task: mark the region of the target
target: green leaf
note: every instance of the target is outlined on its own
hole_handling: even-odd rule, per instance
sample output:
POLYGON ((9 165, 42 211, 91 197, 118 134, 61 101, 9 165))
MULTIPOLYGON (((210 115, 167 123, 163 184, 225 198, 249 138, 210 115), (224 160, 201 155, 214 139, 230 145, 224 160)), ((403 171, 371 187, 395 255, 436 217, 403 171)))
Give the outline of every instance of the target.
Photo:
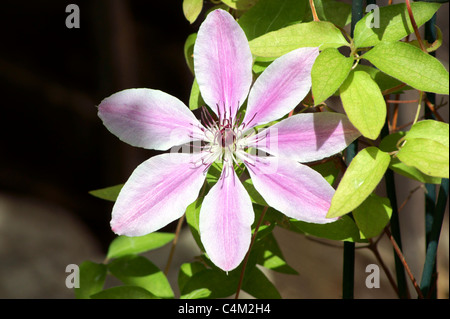
MULTIPOLYGON (((433 52, 435 51, 442 45, 443 39, 442 31, 435 25, 434 27, 435 27, 437 32, 437 36, 436 40, 432 43, 430 43, 426 41, 422 41, 424 45, 426 48, 427 52, 433 52)), ((409 42, 408 43, 417 47, 420 48, 420 44, 419 44, 418 40, 413 40, 409 42)))
POLYGON ((181 265, 178 276, 178 286, 180 291, 182 291, 186 283, 191 279, 193 275, 199 272, 207 269, 204 264, 203 264, 199 262, 194 262, 192 263, 185 263, 181 265))
MULTIPOLYGON (((353 69, 356 71, 363 71, 369 74, 374 81, 376 82, 381 91, 389 90, 404 83, 388 75, 373 67, 365 65, 359 64, 353 69)), ((405 86, 397 91, 393 91, 392 93, 398 93, 402 92, 406 90, 411 90, 412 88, 408 86, 405 86)))
POLYGON ((239 269, 231 271, 227 274, 219 269, 208 269, 195 273, 185 284, 181 292, 182 296, 188 295, 194 291, 201 289, 208 289, 212 293, 207 297, 212 299, 219 298, 224 298, 229 296, 235 293, 239 279, 240 273, 240 266, 239 269))
POLYGON ((248 10, 258 2, 258 0, 222 0, 223 3, 230 7, 234 9, 241 10, 248 10))
POLYGON ((380 197, 375 194, 371 194, 360 206, 353 210, 353 216, 356 223, 362 234, 362 238, 371 238, 377 236, 382 232, 385 227, 389 222, 392 214, 392 209, 388 198, 380 197))
POLYGON ((174 296, 172 289, 166 277, 162 271, 149 260, 141 256, 126 256, 114 260, 108 264, 108 270, 117 278, 127 285, 137 286, 145 289, 154 295, 161 298, 173 298, 174 296))
MULTIPOLYGON (((423 183, 436 184, 440 184, 442 179, 441 178, 429 176, 423 173, 419 170, 411 166, 409 166, 403 163, 397 158, 393 157, 391 160, 389 167, 391 169, 398 174, 418 181, 423 183)), ((384 137, 379 146, 380 150, 390 153, 398 150, 397 145, 399 140, 405 136, 407 132, 398 132, 384 137)))
POLYGON ((95 294, 99 292, 103 289, 107 272, 107 267, 103 264, 99 264, 89 261, 85 261, 79 266, 80 284, 79 288, 74 288, 75 294, 76 299, 87 299, 91 297, 91 295, 95 294))
POLYGON ((319 172, 330 185, 333 185, 339 174, 339 169, 333 161, 327 161, 327 162, 319 164, 312 165, 311 168, 319 172))
POLYGON ((277 289, 274 285, 258 267, 253 267, 247 274, 246 272, 246 277, 242 286, 242 290, 243 290, 251 295, 256 298, 263 299, 281 299, 281 296, 277 289))
POLYGON ((383 177, 389 165, 390 157, 387 153, 381 151, 375 147, 369 147, 360 151, 351 162, 343 176, 332 199, 330 208, 326 217, 338 217, 347 214, 356 208, 372 193, 383 177))
POLYGON ((414 167, 427 175, 448 178, 449 174, 449 124, 432 120, 424 120, 414 124, 404 137, 404 143, 397 154, 397 158, 406 165, 414 167))
POLYGON ((293 25, 282 28, 278 30, 267 33, 250 41, 249 43, 252 53, 257 56, 266 57, 278 57, 300 47, 320 47, 321 50, 332 47, 336 48, 349 45, 343 36, 340 30, 331 23, 323 21, 312 21, 314 22, 302 23, 293 25))
POLYGON ((113 287, 92 295, 92 299, 158 299, 148 291, 140 287, 132 286, 119 286, 117 287, 113 287))
POLYGON ((137 254, 162 247, 173 240, 175 236, 173 233, 154 232, 147 235, 136 237, 119 236, 112 241, 109 247, 107 255, 108 259, 114 258, 118 258, 126 255, 133 254, 137 254))
POLYGON ((101 189, 95 190, 90 191, 89 194, 102 199, 115 202, 124 184, 120 184, 118 185, 109 187, 101 189))
POLYGON ((188 21, 192 24, 197 18, 201 11, 203 7, 203 0, 183 0, 183 2, 182 6, 184 15, 188 21))
POLYGON ((299 273, 287 264, 279 246, 272 232, 267 235, 259 242, 257 247, 253 248, 259 250, 258 254, 257 263, 261 265, 266 268, 270 269, 277 272, 288 274, 297 274, 299 273))
POLYGON ((197 37, 197 33, 193 33, 188 36, 185 42, 184 47, 184 55, 186 63, 192 74, 194 74, 194 70, 193 53, 195 42, 197 37))
POLYGON ((365 71, 352 71, 340 88, 340 94, 344 109, 351 123, 360 131, 362 135, 370 139, 375 140, 379 135, 386 119, 386 104, 382 94, 376 82, 365 71))
POLYGON ((189 107, 191 110, 195 110, 201 107, 206 105, 201 95, 201 93, 195 77, 193 83, 191 90, 189 101, 189 107))
POLYGON ((383 72, 405 83, 418 90, 443 94, 449 94, 449 76, 448 72, 439 60, 416 47, 407 43, 401 42, 382 42, 367 52, 362 57, 368 60, 383 72))
POLYGON ((274 31, 289 25, 295 22, 300 22, 304 14, 306 8, 307 2, 306 0, 286 0, 282 1, 276 0, 260 0, 257 4, 241 16, 238 21, 239 24, 246 34, 248 40, 251 40, 271 31, 274 31))
MULTIPOLYGON (((351 6, 350 4, 332 0, 314 0, 316 11, 320 21, 328 21, 338 26, 343 27, 351 22, 351 6)), ((308 4, 308 9, 306 10, 306 14, 303 21, 313 21, 312 11, 310 10, 308 4)))
POLYGON ((247 179, 242 183, 243 185, 250 197, 252 202, 263 206, 267 206, 267 204, 263 197, 261 196, 255 188, 251 179, 247 179))
MULTIPOLYGON (((354 41, 357 48, 373 46, 382 41, 394 41, 399 40, 408 35, 414 32, 414 30, 411 24, 407 9, 406 4, 402 3, 381 7, 379 9, 379 28, 374 27, 370 27, 370 23, 374 21, 374 12, 369 13, 356 24, 354 32, 354 41)), ((430 19, 439 8, 441 4, 432 3, 414 2, 410 4, 417 26, 419 27, 430 19)))
POLYGON ((405 139, 408 140, 408 139, 423 138, 435 141, 442 144, 448 148, 449 146, 449 125, 450 124, 434 120, 424 120, 418 122, 414 124, 411 128, 406 134, 405 139))
POLYGON ((353 58, 345 57, 335 48, 329 48, 322 51, 316 59, 311 72, 312 86, 312 90, 315 106, 321 103, 336 92, 347 77, 353 65, 353 58))
POLYGON ((201 289, 194 290, 184 295, 180 296, 180 299, 201 299, 208 298, 211 294, 212 293, 209 289, 205 288, 199 288, 201 289))
POLYGON ((359 233, 359 230, 353 220, 348 216, 343 216, 335 221, 331 223, 323 224, 319 224, 309 223, 292 219, 291 219, 290 223, 294 228, 290 230, 297 230, 304 234, 311 235, 316 237, 334 240, 355 242, 359 242, 361 241, 359 233))
POLYGON ((201 206, 203 199, 204 198, 198 198, 196 201, 189 205, 186 209, 186 213, 185 213, 187 224, 188 224, 194 239, 199 247, 202 251, 206 251, 205 250, 201 241, 199 231, 199 217, 201 206))
POLYGON ((430 139, 420 138, 407 138, 397 155, 398 159, 407 165, 415 167, 424 173, 431 176, 446 178, 449 178, 449 147, 430 139))

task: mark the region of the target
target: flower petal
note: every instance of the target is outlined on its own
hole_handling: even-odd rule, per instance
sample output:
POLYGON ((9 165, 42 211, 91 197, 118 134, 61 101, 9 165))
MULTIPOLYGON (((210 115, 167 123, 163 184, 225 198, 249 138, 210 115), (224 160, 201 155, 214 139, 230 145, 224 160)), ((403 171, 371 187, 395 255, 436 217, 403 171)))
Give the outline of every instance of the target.
POLYGON ((254 186, 261 196, 264 198, 268 205, 280 211, 288 217, 307 222, 322 224, 331 222, 337 219, 326 218, 331 202, 335 190, 330 186, 320 174, 307 166, 292 160, 274 157, 257 158, 253 157, 254 161, 252 164, 246 163, 254 186))
POLYGON ((276 124, 262 131, 250 139, 249 146, 254 147, 269 153, 275 156, 286 157, 301 162, 309 162, 319 160, 333 155, 343 150, 352 142, 362 134, 355 128, 344 114, 322 112, 314 113, 298 114, 283 120, 276 124))
POLYGON ((221 178, 212 188, 206 196, 202 204, 199 220, 199 225, 201 240, 208 255, 212 262, 225 271, 229 271, 237 267, 241 262, 248 251, 251 239, 251 226, 254 220, 254 214, 251 199, 237 176, 233 168, 229 168, 222 171, 221 178))
POLYGON ((288 113, 302 101, 311 88, 311 69, 315 60, 319 53, 318 48, 299 48, 288 53, 282 56, 271 63, 258 78, 254 84, 249 94, 247 110, 243 123, 249 128, 259 125, 264 124, 282 117, 288 113))
POLYGON ((122 189, 113 208, 111 224, 112 230, 119 235, 140 236, 156 231, 182 216, 186 209, 197 197, 205 179, 204 165, 193 165, 199 162, 201 154, 192 154, 174 153, 155 156, 144 162, 136 168, 122 189))
POLYGON ((201 94, 204 100, 217 115, 225 116, 233 118, 240 106, 246 99, 252 80, 252 56, 245 33, 231 15, 223 10, 219 9, 210 13, 200 27, 194 48, 194 70, 201 94), (220 109, 217 109, 217 104, 220 109))
POLYGON ((129 89, 118 92, 103 100, 98 108, 98 114, 106 127, 123 141, 131 145, 148 149, 162 150, 166 150, 173 146, 180 145, 199 138, 203 135, 201 130, 203 127, 190 110, 178 99, 162 91, 142 88, 143 89, 129 89))

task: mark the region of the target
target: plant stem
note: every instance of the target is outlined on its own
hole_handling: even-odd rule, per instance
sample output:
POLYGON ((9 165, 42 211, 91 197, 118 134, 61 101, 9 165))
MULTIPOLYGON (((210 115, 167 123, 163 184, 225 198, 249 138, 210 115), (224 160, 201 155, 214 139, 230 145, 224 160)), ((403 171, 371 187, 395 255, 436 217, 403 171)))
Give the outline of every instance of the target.
POLYGON ((317 14, 315 7, 314 0, 309 0, 309 4, 312 12, 314 22, 315 21, 320 21, 317 14))
POLYGON ((183 215, 178 221, 177 227, 176 228, 174 240, 173 240, 167 263, 165 269, 164 268, 164 273, 167 277, 170 267, 173 257, 174 253, 178 240, 182 225, 184 221, 185 217, 185 215, 183 215))
POLYGON ((398 295, 398 288, 393 277, 388 268, 382 259, 380 254, 377 248, 377 243, 379 242, 373 242, 371 239, 368 247, 374 254, 378 262, 379 262, 383 269, 390 283, 397 295, 398 295))
POLYGON ((409 0, 405 0, 409 17, 415 33, 417 40, 422 51, 423 51, 426 53, 428 53, 422 41, 417 25, 415 21, 411 7, 410 1, 409 0))
POLYGON ((250 245, 244 259, 242 268, 236 293, 235 298, 236 299, 238 299, 243 281, 245 271, 249 256, 257 234, 260 226, 265 215, 268 209, 268 206, 265 206, 257 223, 253 236, 252 236, 250 245))
POLYGON ((413 284, 414 288, 415 288, 419 298, 423 300, 423 295, 421 290, 416 281, 403 255, 401 250, 396 241, 387 227, 384 230, 391 242, 397 255, 401 261, 409 277, 413 284))

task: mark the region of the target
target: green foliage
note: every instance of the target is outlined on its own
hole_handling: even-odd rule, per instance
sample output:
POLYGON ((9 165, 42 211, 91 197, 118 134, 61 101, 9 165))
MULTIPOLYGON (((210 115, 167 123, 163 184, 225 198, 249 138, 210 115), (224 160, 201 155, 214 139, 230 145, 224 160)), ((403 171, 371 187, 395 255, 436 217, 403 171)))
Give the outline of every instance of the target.
POLYGON ((194 46, 197 36, 196 32, 188 36, 185 42, 184 47, 184 53, 185 61, 192 74, 194 74, 194 70, 193 55, 194 46))
POLYGON ((332 48, 337 48, 349 45, 339 29, 329 22, 323 21, 314 21, 312 22, 296 24, 285 27, 278 30, 267 33, 250 41, 250 49, 254 55, 264 57, 278 57, 300 47, 320 47, 321 49, 332 48))
POLYGON ((311 74, 312 80, 312 90, 315 106, 321 103, 336 92, 347 77, 353 65, 354 60, 350 57, 344 57, 336 48, 329 48, 322 51, 317 58, 313 66, 311 74))
POLYGON ((155 232, 147 235, 136 237, 119 236, 112 241, 109 247, 107 254, 108 259, 114 258, 118 258, 124 256, 132 254, 137 254, 151 250, 159 248, 165 245, 170 242, 174 239, 174 234, 170 233, 159 232, 155 232))
POLYGON ((166 277, 162 271, 150 261, 146 258, 142 256, 135 256, 127 256, 121 257, 112 261, 108 264, 108 269, 112 275, 122 281, 125 285, 141 287, 149 292, 153 295, 160 298, 173 298, 174 294, 170 285, 166 277))
POLYGON ((448 72, 439 60, 416 47, 410 44, 402 42, 385 42, 383 41, 362 56, 363 58, 368 60, 383 72, 405 83, 418 90, 443 94, 449 94, 449 76, 448 72))
MULTIPOLYGON (((407 10, 406 4, 400 3, 379 8, 379 20, 380 28, 370 27, 370 23, 374 18, 374 13, 370 13, 368 14, 356 24, 354 34, 355 47, 359 48, 373 46, 381 42, 400 40, 406 36, 414 32, 407 10)), ((412 2, 411 7, 416 23, 419 27, 429 20, 439 8, 440 4, 434 3, 412 2)))
POLYGON ((203 0, 183 0, 182 9, 183 7, 183 12, 187 20, 192 24, 197 18, 202 10, 203 6, 203 0))
MULTIPOLYGON (((423 183, 436 184, 441 184, 441 178, 426 175, 419 170, 414 167, 402 163, 398 158, 394 157, 390 161, 389 168, 395 172, 406 177, 410 178, 423 183)), ((399 140, 405 136, 406 132, 396 132, 398 133, 391 134, 387 136, 381 141, 379 146, 380 150, 384 151, 389 153, 398 151, 399 140)))
POLYGON ((386 104, 381 92, 377 84, 370 75, 363 71, 352 71, 341 87, 340 90, 340 95, 344 109, 349 119, 356 128, 360 131, 362 135, 370 139, 375 140, 379 135, 386 119, 386 104))
POLYGON ((358 242, 362 241, 359 234, 359 231, 354 221, 348 216, 343 216, 335 221, 330 223, 324 224, 319 224, 309 223, 292 219, 290 221, 291 225, 295 228, 293 230, 298 232, 317 237, 332 240, 341 241, 358 242))
POLYGON ((238 21, 240 25, 246 34, 248 40, 251 40, 269 32, 277 30, 297 22, 301 21, 307 6, 307 0, 285 0, 281 2, 277 0, 260 0, 257 4, 241 16, 238 21))
POLYGON ((104 264, 100 264, 89 261, 85 261, 79 266, 80 276, 79 288, 75 288, 75 297, 78 299, 89 299, 93 295, 101 291, 102 291, 105 281, 107 273, 107 268, 104 264))
POLYGON ((370 194, 364 201, 361 205, 354 209, 353 214, 354 219, 357 225, 360 230, 362 238, 371 238, 379 235, 389 222, 392 214, 392 210, 389 199, 381 197, 375 194, 370 194))
POLYGON ((405 164, 416 168, 427 175, 438 177, 449 178, 449 124, 431 120, 426 120, 414 124, 410 130, 403 138, 403 142, 401 147, 396 156, 405 164))
POLYGON ((387 153, 381 151, 375 147, 368 147, 359 152, 351 162, 340 182, 332 199, 330 208, 327 217, 338 217, 347 214, 357 207, 372 193, 379 183, 389 165, 390 157, 387 153))
MULTIPOLYGON (((340 27, 343 27, 347 25, 351 22, 351 5, 340 1, 330 0, 314 0, 314 2, 317 14, 320 21, 328 21, 340 27)), ((312 21, 313 19, 312 12, 308 5, 303 21, 312 21)))
POLYGON ((121 184, 113 186, 109 187, 90 191, 89 194, 102 199, 115 202, 124 184, 121 184))

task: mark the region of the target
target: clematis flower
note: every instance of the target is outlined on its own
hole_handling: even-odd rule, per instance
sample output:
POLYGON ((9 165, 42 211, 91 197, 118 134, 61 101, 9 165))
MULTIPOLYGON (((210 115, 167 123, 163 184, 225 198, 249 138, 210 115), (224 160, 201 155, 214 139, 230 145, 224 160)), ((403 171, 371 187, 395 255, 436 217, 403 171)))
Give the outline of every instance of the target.
POLYGON ((285 116, 306 96, 311 86, 310 70, 319 53, 317 48, 299 48, 273 61, 252 85, 252 55, 244 32, 230 14, 222 10, 215 10, 209 14, 200 27, 194 49, 194 70, 202 97, 214 114, 203 108, 202 121, 198 120, 180 100, 164 92, 150 89, 129 89, 116 93, 102 101, 98 108, 98 114, 106 127, 123 141, 137 147, 159 150, 165 150, 194 141, 200 147, 192 153, 168 153, 152 157, 138 166, 123 187, 113 208, 111 224, 112 230, 119 235, 140 236, 157 230, 182 216, 188 206, 196 200, 203 185, 209 167, 215 162, 221 162, 223 169, 219 180, 204 197, 199 218, 200 237, 207 254, 213 263, 225 271, 232 270, 240 264, 249 248, 254 214, 251 200, 234 169, 235 164, 245 164, 256 189, 269 205, 289 217, 312 223, 327 223, 336 220, 326 218, 334 190, 319 173, 302 163, 319 160, 339 152, 360 135, 344 115, 336 113, 299 114, 287 118, 270 127, 255 133, 255 128, 285 116), (246 114, 240 108, 247 98, 246 114), (259 149, 264 154, 254 153, 249 149, 259 149))

